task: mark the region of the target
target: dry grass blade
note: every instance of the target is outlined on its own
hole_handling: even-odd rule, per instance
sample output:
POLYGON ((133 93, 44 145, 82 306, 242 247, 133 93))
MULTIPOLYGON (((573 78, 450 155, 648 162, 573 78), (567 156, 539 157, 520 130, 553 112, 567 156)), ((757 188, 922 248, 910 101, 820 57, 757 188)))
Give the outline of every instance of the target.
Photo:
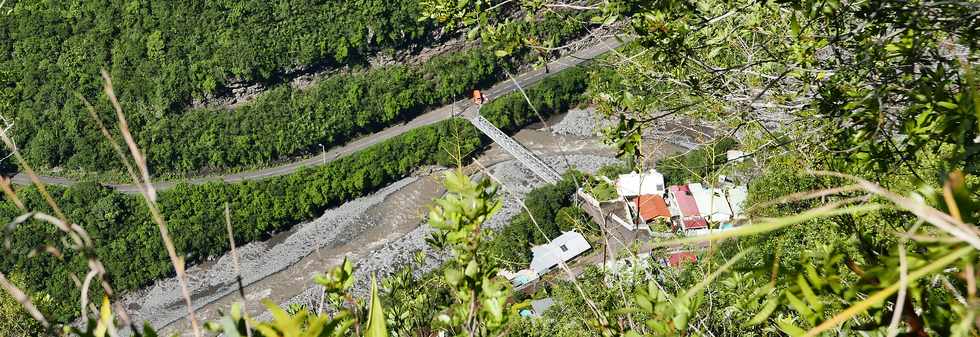
POLYGON ((245 318, 244 320, 247 337, 252 337, 249 320, 247 317, 247 298, 244 292, 243 278, 234 238, 234 234, 231 222, 230 209, 228 204, 226 201, 224 215, 225 215, 227 235, 228 235, 231 253, 236 273, 236 278, 239 294, 242 300, 242 304, 243 310, 242 314, 245 318))
POLYGON ((0 286, 12 296, 31 316, 46 328, 50 328, 50 324, 34 305, 26 294, 11 283, 9 281, 1 271, 0 273, 0 286))
MULTIPOLYGON (((848 308, 810 330, 803 336, 808 337, 813 337, 818 335, 839 325, 849 319, 866 311, 873 306, 882 302, 898 291, 902 283, 896 283, 870 296, 864 300, 848 308)), ((943 257, 933 261, 929 264, 908 274, 907 282, 911 282, 930 274, 939 271, 954 262, 975 252, 974 248, 970 246, 964 246, 943 257)))
POLYGON ((26 161, 13 141, 7 134, 5 130, 1 130, 0 133, 0 138, 13 154, 21 168, 23 169, 44 199, 45 201, 59 219, 66 223, 69 222, 57 204, 48 192, 45 186, 33 169, 26 161))
POLYGON ((0 177, 0 187, 3 191, 5 196, 10 200, 23 212, 28 212, 26 208, 23 203, 13 190, 10 179, 6 177, 0 177))
MULTIPOLYGON (((84 104, 90 116, 95 121, 103 136, 108 140, 110 145, 121 160, 125 167, 130 177, 136 177, 136 172, 129 160, 126 156, 125 153, 108 130, 101 119, 96 112, 94 108, 83 95, 77 94, 77 96, 84 104)), ((142 185, 136 185, 141 189, 142 189, 142 185)))
POLYGON ((121 133, 140 172, 145 189, 144 193, 148 195, 155 203, 156 200, 156 193, 150 179, 145 159, 138 147, 129 129, 128 123, 120 105, 113 90, 111 78, 106 70, 102 69, 101 73, 104 81, 104 90, 113 106, 115 110, 121 133))
MULTIPOLYGON (((6 178, 0 183, 5 195, 11 200, 29 217, 55 225, 60 230, 66 233, 72 241, 75 249, 80 250, 85 258, 91 271, 89 274, 94 273, 99 277, 100 283, 106 295, 112 295, 113 291, 106 278, 106 270, 94 251, 93 243, 87 232, 80 226, 69 221, 33 169, 24 159, 15 143, 7 134, 8 128, 0 130, 0 138, 9 149, 17 162, 31 180, 46 203, 54 211, 55 217, 47 214, 38 212, 29 212, 13 190, 6 178)), ((70 274, 75 282, 80 286, 76 276, 70 274)), ((31 312, 32 316, 40 316, 40 312, 31 312)), ((127 320, 127 316, 122 312, 122 317, 127 320)), ((8 291, 19 290, 11 287, 8 291)), ((45 327, 49 326, 44 320, 45 327)), ((59 250, 56 256, 60 256, 59 250)))
POLYGON ((895 337, 898 333, 898 328, 901 318, 907 293, 908 283, 908 266, 906 248, 904 241, 900 241, 898 246, 900 262, 900 287, 898 291, 898 295, 894 305, 894 312, 887 331, 889 337, 895 337))
POLYGON ((791 202, 806 200, 843 193, 855 191, 862 189, 857 185, 847 185, 847 186, 811 191, 807 191, 790 194, 775 200, 759 203, 751 206, 746 212, 756 209, 791 202))
POLYGON ((976 249, 980 249, 980 236, 978 236, 976 230, 948 214, 942 212, 923 203, 899 195, 887 190, 876 184, 866 180, 853 176, 835 172, 821 171, 817 171, 813 174, 838 177, 854 181, 865 190, 880 196, 911 212, 934 226, 971 245, 976 249))
POLYGON ((150 212, 152 220, 156 223, 165 247, 179 281, 181 292, 188 310, 188 317, 195 337, 202 337, 202 332, 198 323, 188 285, 184 262, 182 258, 178 256, 166 223, 156 203, 156 194, 148 173, 145 160, 133 138, 124 114, 112 88, 111 79, 106 71, 102 69, 102 75, 105 81, 104 89, 112 104, 115 109, 122 136, 127 144, 134 161, 141 175, 137 175, 130 165, 127 158, 94 111, 90 112, 99 125, 103 134, 110 142, 123 162, 127 165, 128 172, 136 185, 140 186, 140 192, 150 212))
POLYGON ((88 292, 92 280, 97 274, 95 270, 90 270, 86 276, 82 284, 80 298, 80 306, 82 318, 86 322, 88 319, 87 309, 88 303, 88 292))
POLYGON ((816 218, 840 215, 862 213, 875 211, 884 208, 881 204, 868 204, 866 205, 851 206, 842 208, 838 208, 833 205, 827 205, 833 207, 821 207, 798 214, 769 220, 763 223, 743 226, 732 229, 701 236, 689 237, 678 239, 652 243, 652 247, 665 247, 710 241, 715 241, 730 238, 746 236, 769 232, 816 218))

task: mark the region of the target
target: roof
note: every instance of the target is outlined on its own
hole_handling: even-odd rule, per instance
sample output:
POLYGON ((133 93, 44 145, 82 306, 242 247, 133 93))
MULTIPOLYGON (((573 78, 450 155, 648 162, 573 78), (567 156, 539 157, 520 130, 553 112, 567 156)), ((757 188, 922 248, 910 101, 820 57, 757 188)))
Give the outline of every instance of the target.
POLYGON ((592 248, 582 234, 572 231, 568 231, 553 239, 550 243, 532 247, 533 258, 530 264, 530 269, 539 275, 542 275, 561 262, 568 261, 592 248))
POLYGON ((707 221, 703 217, 697 216, 699 217, 691 217, 683 219, 683 230, 703 229, 708 227, 707 221))
POLYGON ((734 217, 737 217, 741 215, 744 209, 745 203, 747 199, 748 193, 746 186, 740 186, 727 190, 728 201, 734 217))
POLYGON ((512 273, 505 270, 498 273, 503 276, 509 280, 515 286, 519 286, 530 283, 538 278, 538 275, 532 271, 528 269, 523 269, 515 273, 512 273))
POLYGON ((665 191, 664 187, 665 185, 663 175, 655 170, 651 170, 642 174, 636 172, 620 175, 616 182, 617 193, 621 196, 626 197, 631 197, 641 195, 662 195, 665 191))
POLYGON ((744 151, 734 150, 728 150, 726 153, 726 159, 729 161, 738 161, 740 162, 744 160, 744 157, 746 157, 746 153, 744 151))
POLYGON ((678 208, 682 217, 699 216, 700 214, 696 202, 687 185, 674 185, 669 188, 671 198, 678 208))
POLYGON ((697 257, 693 252, 676 252, 672 254, 668 257, 668 262, 671 267, 676 267, 686 262, 692 262, 692 263, 697 261, 697 257))
POLYGON ((669 218, 670 214, 665 200, 660 195, 640 195, 636 200, 636 205, 641 219, 645 222, 658 217, 664 217, 669 218))
POLYGON ((729 205, 729 201, 722 190, 714 188, 705 188, 699 183, 693 183, 688 185, 690 191, 693 197, 696 201, 696 205, 701 215, 711 221, 729 221, 733 216, 733 212, 729 205))

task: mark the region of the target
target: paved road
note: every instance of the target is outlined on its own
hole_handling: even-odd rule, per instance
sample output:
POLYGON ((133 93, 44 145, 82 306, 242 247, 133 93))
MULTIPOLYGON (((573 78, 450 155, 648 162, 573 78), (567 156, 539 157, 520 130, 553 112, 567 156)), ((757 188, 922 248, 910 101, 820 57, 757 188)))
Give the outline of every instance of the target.
MULTIPOLYGON (((375 133, 361 137, 340 147, 333 148, 325 154, 278 166, 224 175, 193 178, 186 181, 192 184, 201 184, 212 181, 222 181, 231 183, 249 180, 257 180, 290 174, 302 168, 322 165, 402 134, 412 129, 440 122, 460 113, 471 114, 477 113, 478 109, 469 99, 464 99, 428 112, 416 117, 409 122, 389 127, 375 133)), ((516 80, 522 88, 532 85, 563 70, 578 65, 619 46, 620 42, 615 38, 611 38, 551 62, 543 69, 537 69, 516 76, 516 80)), ((482 92, 491 99, 516 91, 517 87, 509 78, 482 92)), ((66 178, 51 176, 39 176, 44 184, 67 186, 76 182, 66 178)), ((138 192, 136 185, 128 184, 104 184, 121 192, 130 193, 138 192)), ((12 180, 15 183, 25 185, 31 183, 29 177, 19 172, 12 180)), ((156 190, 168 189, 178 183, 173 181, 154 182, 156 190)))

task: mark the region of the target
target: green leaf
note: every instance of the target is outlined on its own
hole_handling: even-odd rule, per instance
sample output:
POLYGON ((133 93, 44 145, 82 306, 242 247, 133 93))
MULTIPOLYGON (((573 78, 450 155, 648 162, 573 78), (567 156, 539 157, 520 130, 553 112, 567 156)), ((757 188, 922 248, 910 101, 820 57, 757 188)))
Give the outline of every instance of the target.
POLYGON ((753 316, 751 320, 747 322, 744 326, 751 326, 760 324, 767 320, 779 305, 778 297, 776 298, 767 298, 766 302, 760 312, 753 316))
POLYGON ((818 289, 822 288, 825 283, 816 271, 815 267, 811 264, 807 264, 805 267, 806 275, 808 280, 812 285, 818 289))
POLYGON ((949 109, 957 109, 958 107, 958 105, 952 102, 942 101, 938 102, 936 104, 942 107, 949 109))
POLYGON ((797 326, 793 323, 791 319, 785 318, 781 318, 776 321, 778 326, 782 331, 791 336, 795 337, 802 336, 807 333, 801 328, 797 326))
POLYGON ((367 328, 365 333, 365 337, 388 337, 388 332, 382 306, 377 293, 377 286, 375 278, 372 275, 371 302, 368 317, 367 328))
POLYGON ((497 57, 504 57, 510 54, 508 51, 502 50, 497 50, 494 52, 497 57))
POLYGON ((790 21, 790 28, 793 35, 794 36, 799 36, 801 31, 801 27, 797 17, 795 13, 791 16, 790 21))
POLYGON ((822 303, 813 291, 805 279, 802 275, 798 275, 797 282, 798 286, 799 286, 804 297, 813 309, 818 312, 822 311, 823 305, 822 303))
POLYGON ((709 59, 716 57, 719 53, 722 50, 723 46, 717 46, 719 47, 712 48, 708 54, 707 57, 709 59))
POLYGON ((237 326, 230 316, 225 316, 220 320, 222 331, 224 336, 231 337, 240 337, 239 330, 238 332, 237 326))
POLYGON ((612 15, 608 17, 603 21, 603 25, 610 25, 614 23, 618 20, 618 15, 612 15))
POLYGON ((790 291, 785 291, 785 296, 789 302, 790 306, 795 310, 802 316, 810 320, 813 318, 813 312, 802 300, 797 297, 790 291))
POLYGON ((651 302, 646 296, 639 294, 635 297, 638 306, 648 313, 652 313, 653 311, 653 307, 651 302))

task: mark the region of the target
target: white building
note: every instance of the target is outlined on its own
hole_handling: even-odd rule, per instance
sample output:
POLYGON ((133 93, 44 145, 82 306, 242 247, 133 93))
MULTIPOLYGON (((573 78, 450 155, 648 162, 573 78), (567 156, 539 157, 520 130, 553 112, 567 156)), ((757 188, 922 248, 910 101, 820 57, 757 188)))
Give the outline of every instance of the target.
POLYGON ((723 190, 712 187, 706 188, 701 183, 693 183, 688 185, 690 191, 696 202, 699 213, 709 221, 718 222, 729 222, 735 215, 723 190))
POLYGON ((533 258, 530 264, 530 269, 539 275, 543 275, 548 272, 560 263, 569 261, 592 248, 582 234, 572 231, 568 231, 557 237, 547 244, 532 247, 533 258))
POLYGON ((747 199, 748 195, 747 187, 743 185, 728 189, 725 191, 734 217, 741 217, 744 209, 745 203, 747 199))
POLYGON ((619 195, 625 198, 635 197, 641 195, 664 195, 665 191, 665 183, 664 176, 655 170, 651 170, 642 174, 636 172, 620 175, 616 182, 616 188, 619 195))

